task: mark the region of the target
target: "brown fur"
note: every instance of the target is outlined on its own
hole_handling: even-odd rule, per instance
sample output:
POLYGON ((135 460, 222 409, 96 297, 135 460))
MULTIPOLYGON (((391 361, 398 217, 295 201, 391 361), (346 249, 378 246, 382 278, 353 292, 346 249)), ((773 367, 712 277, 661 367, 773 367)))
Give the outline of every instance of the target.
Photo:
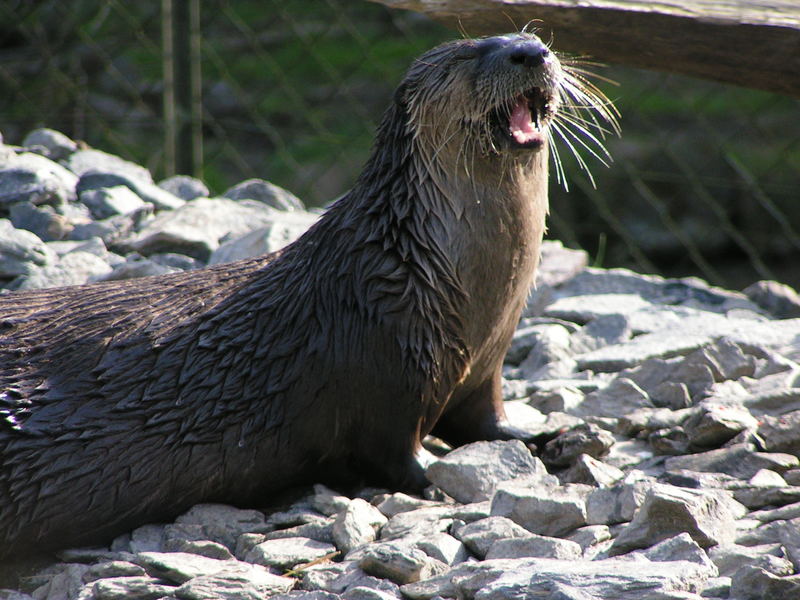
POLYGON ((542 46, 533 35, 458 41, 433 49, 413 64, 383 120, 372 156, 354 187, 300 239, 277 254, 186 273, 0 296, 0 555, 102 541, 142 523, 172 518, 197 502, 212 501, 254 506, 288 485, 321 480, 333 482, 362 478, 396 487, 418 487, 425 481, 416 455, 422 437, 432 431, 453 444, 520 435, 505 422, 500 393, 501 364, 533 279, 547 210, 547 144, 521 149, 492 129, 491 110, 508 113, 509 103, 534 85, 546 95, 554 113, 560 68, 551 53, 542 65, 519 64, 519 54, 542 46))

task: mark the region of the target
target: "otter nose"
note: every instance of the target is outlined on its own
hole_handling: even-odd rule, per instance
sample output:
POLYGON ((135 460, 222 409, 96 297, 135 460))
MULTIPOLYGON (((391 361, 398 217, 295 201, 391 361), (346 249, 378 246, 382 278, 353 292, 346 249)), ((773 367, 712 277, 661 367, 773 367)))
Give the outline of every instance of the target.
POLYGON ((523 40, 515 43, 506 48, 508 59, 512 64, 523 65, 528 68, 534 68, 540 66, 544 62, 550 51, 540 40, 523 40))

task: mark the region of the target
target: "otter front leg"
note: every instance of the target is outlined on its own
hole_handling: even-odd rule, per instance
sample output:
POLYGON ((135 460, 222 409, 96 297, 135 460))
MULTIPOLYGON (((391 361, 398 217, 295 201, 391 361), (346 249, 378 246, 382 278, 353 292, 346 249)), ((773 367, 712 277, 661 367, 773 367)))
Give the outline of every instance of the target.
MULTIPOLYGON (((368 482, 413 493, 420 493, 430 484, 426 477, 425 472, 430 463, 436 460, 435 456, 421 446, 418 416, 412 411, 405 415, 394 412, 376 410, 375 414, 380 416, 380 420, 371 422, 370 427, 361 428, 358 432, 358 449, 356 455, 348 461, 362 474, 366 476, 368 482)), ((394 405, 409 408, 414 407, 414 403, 407 397, 401 397, 401 401, 394 405)), ((374 403, 377 408, 386 405, 378 401, 374 403)))
POLYGON ((431 484, 425 474, 427 467, 438 458, 424 448, 420 447, 416 452, 411 455, 403 473, 403 477, 396 481, 396 488, 419 494, 431 484))
POLYGON ((497 440, 520 439, 527 442, 533 438, 533 434, 510 424, 507 420, 503 405, 501 381, 501 368, 497 368, 491 377, 463 397, 455 399, 453 405, 449 405, 433 429, 432 434, 455 446, 481 440, 497 440))

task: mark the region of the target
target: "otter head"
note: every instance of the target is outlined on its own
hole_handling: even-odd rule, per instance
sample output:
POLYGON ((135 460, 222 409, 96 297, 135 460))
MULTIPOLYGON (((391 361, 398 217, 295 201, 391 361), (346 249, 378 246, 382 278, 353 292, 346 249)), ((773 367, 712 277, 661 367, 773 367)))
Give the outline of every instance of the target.
POLYGON ((474 160, 476 151, 485 158, 497 157, 523 159, 527 155, 547 149, 548 130, 560 103, 559 91, 563 74, 560 63, 553 52, 534 34, 521 33, 478 39, 459 40, 438 46, 417 59, 410 69, 396 96, 397 103, 405 108, 416 143, 432 160, 441 155, 455 155, 468 162, 474 160))
POLYGON ((610 158, 601 139, 609 132, 619 133, 616 108, 590 80, 594 75, 582 67, 583 60, 559 57, 535 35, 524 32, 478 39, 464 39, 442 44, 415 60, 395 96, 395 106, 405 117, 407 132, 413 139, 416 153, 425 157, 428 168, 453 175, 459 172, 474 180, 482 179, 491 185, 503 180, 497 174, 530 173, 529 169, 516 170, 514 166, 536 166, 545 171, 548 149, 552 152, 557 179, 567 187, 564 169, 551 133, 558 136, 593 183, 588 167, 580 153, 585 151, 605 165, 610 158))

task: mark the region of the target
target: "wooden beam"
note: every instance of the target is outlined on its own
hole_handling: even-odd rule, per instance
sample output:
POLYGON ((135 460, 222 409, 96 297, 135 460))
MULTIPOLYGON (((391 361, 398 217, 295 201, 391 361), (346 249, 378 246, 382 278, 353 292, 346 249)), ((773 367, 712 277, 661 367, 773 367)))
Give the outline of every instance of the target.
POLYGON ((545 41, 552 38, 554 49, 576 54, 585 55, 604 62, 678 73, 800 97, 800 0, 661 0, 657 2, 629 0, 374 0, 388 6, 421 12, 454 29, 466 31, 470 36, 493 34, 522 29, 529 21, 545 41))

